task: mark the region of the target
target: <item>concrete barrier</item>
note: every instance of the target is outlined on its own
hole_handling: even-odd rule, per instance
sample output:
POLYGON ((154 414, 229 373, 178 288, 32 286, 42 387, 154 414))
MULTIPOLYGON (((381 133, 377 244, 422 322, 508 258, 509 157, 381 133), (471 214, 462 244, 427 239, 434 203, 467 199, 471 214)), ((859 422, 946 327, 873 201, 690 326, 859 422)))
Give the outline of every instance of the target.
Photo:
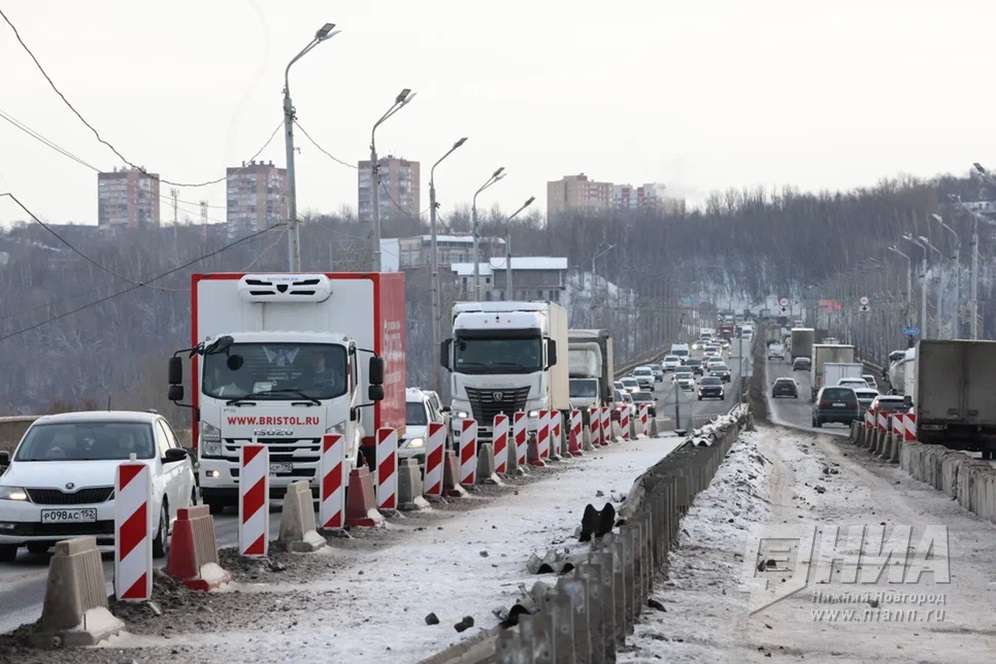
POLYGON ((208 505, 201 505, 178 509, 171 536, 166 573, 181 580, 187 587, 195 590, 209 591, 231 581, 231 575, 219 565, 217 544, 213 520, 208 505))
POLYGON ((303 553, 316 551, 326 545, 326 541, 317 531, 316 519, 310 483, 306 480, 299 480, 288 485, 283 501, 282 514, 278 540, 288 551, 303 553))
POLYGON ((398 491, 399 509, 403 511, 415 511, 429 508, 429 503, 423 496, 423 485, 420 467, 416 459, 411 458, 401 460, 398 469, 398 491))
POLYGON ((83 537, 57 542, 51 559, 42 616, 32 628, 31 639, 34 644, 41 647, 80 646, 91 646, 117 633, 124 628, 124 623, 111 614, 109 610, 101 556, 94 537, 83 537))
POLYGON ((443 486, 444 496, 455 498, 467 496, 467 492, 459 482, 459 462, 456 455, 456 452, 450 449, 445 451, 444 464, 444 473, 443 486))
POLYGON ((501 483, 496 473, 496 465, 493 450, 491 443, 483 442, 478 445, 477 469, 476 484, 485 484, 496 485, 501 483))
POLYGON ((346 523, 348 527, 376 527, 384 525, 385 520, 376 507, 372 478, 368 468, 364 465, 353 469, 350 474, 349 485, 347 490, 346 523))

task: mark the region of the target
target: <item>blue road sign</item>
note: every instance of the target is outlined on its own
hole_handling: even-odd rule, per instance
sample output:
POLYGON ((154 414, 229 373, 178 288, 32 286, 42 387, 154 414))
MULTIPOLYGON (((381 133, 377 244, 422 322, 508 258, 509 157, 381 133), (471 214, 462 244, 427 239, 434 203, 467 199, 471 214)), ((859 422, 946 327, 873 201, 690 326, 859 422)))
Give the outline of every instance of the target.
POLYGON ((917 326, 910 326, 903 329, 903 334, 907 336, 919 336, 920 332, 920 328, 917 326))

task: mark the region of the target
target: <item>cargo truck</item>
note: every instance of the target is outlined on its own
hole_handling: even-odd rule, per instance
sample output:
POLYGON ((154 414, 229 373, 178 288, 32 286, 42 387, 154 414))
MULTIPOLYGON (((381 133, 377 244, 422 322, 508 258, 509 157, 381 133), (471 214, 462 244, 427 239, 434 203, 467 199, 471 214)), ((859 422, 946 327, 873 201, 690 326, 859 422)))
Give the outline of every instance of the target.
POLYGON ((855 348, 851 345, 839 345, 813 344, 812 349, 812 360, 810 370, 811 400, 814 402, 819 389, 826 385, 833 385, 825 379, 825 365, 829 363, 854 363, 855 348))
POLYGON ((996 450, 996 341, 938 340, 926 339, 918 343, 915 362, 917 387, 914 402, 918 440, 925 443, 942 445, 952 449, 981 450, 985 459, 992 459, 996 450))
POLYGON ((570 404, 572 408, 598 407, 611 404, 613 400, 613 382, 614 372, 612 339, 607 330, 595 329, 573 329, 568 332, 569 347, 570 404))
POLYGON ((501 412, 509 416, 520 410, 527 412, 528 432, 536 433, 539 411, 552 409, 567 413, 570 407, 568 353, 568 325, 566 310, 554 302, 468 302, 455 304, 452 311, 452 337, 442 342, 440 356, 441 365, 450 372, 452 420, 455 428, 461 419, 472 417, 477 420, 479 440, 491 441, 494 415, 501 412))
POLYGON ((175 352, 169 363, 170 400, 183 400, 182 353, 191 358, 191 403, 193 415, 192 436, 197 453, 199 483, 203 500, 215 511, 237 502, 240 446, 254 440, 269 447, 271 497, 281 497, 290 482, 306 478, 317 492, 317 471, 323 434, 340 433, 346 440, 344 477, 359 462, 371 463, 377 427, 390 427, 405 435, 405 286, 403 273, 243 274, 242 273, 193 274, 191 285, 191 347, 175 352))
POLYGON ((794 360, 799 357, 805 357, 812 358, 812 349, 814 342, 815 329, 811 328, 792 328, 790 333, 791 359, 794 360))
POLYGON ((839 363, 827 362, 824 366, 824 385, 829 386, 834 386, 838 385, 840 380, 846 378, 853 378, 862 379, 863 369, 863 365, 859 363, 839 363))

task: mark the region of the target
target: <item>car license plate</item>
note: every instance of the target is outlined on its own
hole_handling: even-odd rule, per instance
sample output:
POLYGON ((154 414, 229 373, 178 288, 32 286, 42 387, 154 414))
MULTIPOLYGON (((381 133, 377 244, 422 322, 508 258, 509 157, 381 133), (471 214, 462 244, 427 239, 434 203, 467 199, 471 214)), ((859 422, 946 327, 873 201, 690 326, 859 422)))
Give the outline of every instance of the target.
POLYGON ((840 408, 846 407, 846 403, 840 402, 833 402, 831 407, 840 408))
POLYGON ((89 523, 96 522, 97 518, 97 508, 68 508, 66 509, 45 509, 41 510, 41 524, 67 523, 89 523))
POLYGON ((285 474, 290 474, 293 470, 293 463, 270 463, 270 475, 285 474))

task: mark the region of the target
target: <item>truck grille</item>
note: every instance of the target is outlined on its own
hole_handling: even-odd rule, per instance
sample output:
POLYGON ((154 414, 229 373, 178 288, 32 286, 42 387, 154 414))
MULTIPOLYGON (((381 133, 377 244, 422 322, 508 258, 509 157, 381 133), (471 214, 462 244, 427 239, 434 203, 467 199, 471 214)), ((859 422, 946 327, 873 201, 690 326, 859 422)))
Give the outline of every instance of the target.
MULTIPOLYGON (((319 463, 321 438, 258 438, 256 442, 267 446, 270 462, 291 462, 304 464, 313 463, 319 463)), ((242 444, 248 444, 253 441, 249 439, 224 438, 224 454, 227 460, 238 463, 239 449, 242 444)))
POLYGON ((524 409, 529 392, 529 386, 518 388, 486 389, 466 388, 468 400, 471 406, 473 416, 477 421, 480 427, 490 431, 495 414, 503 413, 511 418, 515 411, 524 409))
POLYGON ((26 492, 33 503, 43 505, 63 505, 96 504, 105 502, 113 496, 113 487, 95 487, 93 488, 85 488, 73 493, 65 492, 59 489, 49 488, 27 488, 26 492))

